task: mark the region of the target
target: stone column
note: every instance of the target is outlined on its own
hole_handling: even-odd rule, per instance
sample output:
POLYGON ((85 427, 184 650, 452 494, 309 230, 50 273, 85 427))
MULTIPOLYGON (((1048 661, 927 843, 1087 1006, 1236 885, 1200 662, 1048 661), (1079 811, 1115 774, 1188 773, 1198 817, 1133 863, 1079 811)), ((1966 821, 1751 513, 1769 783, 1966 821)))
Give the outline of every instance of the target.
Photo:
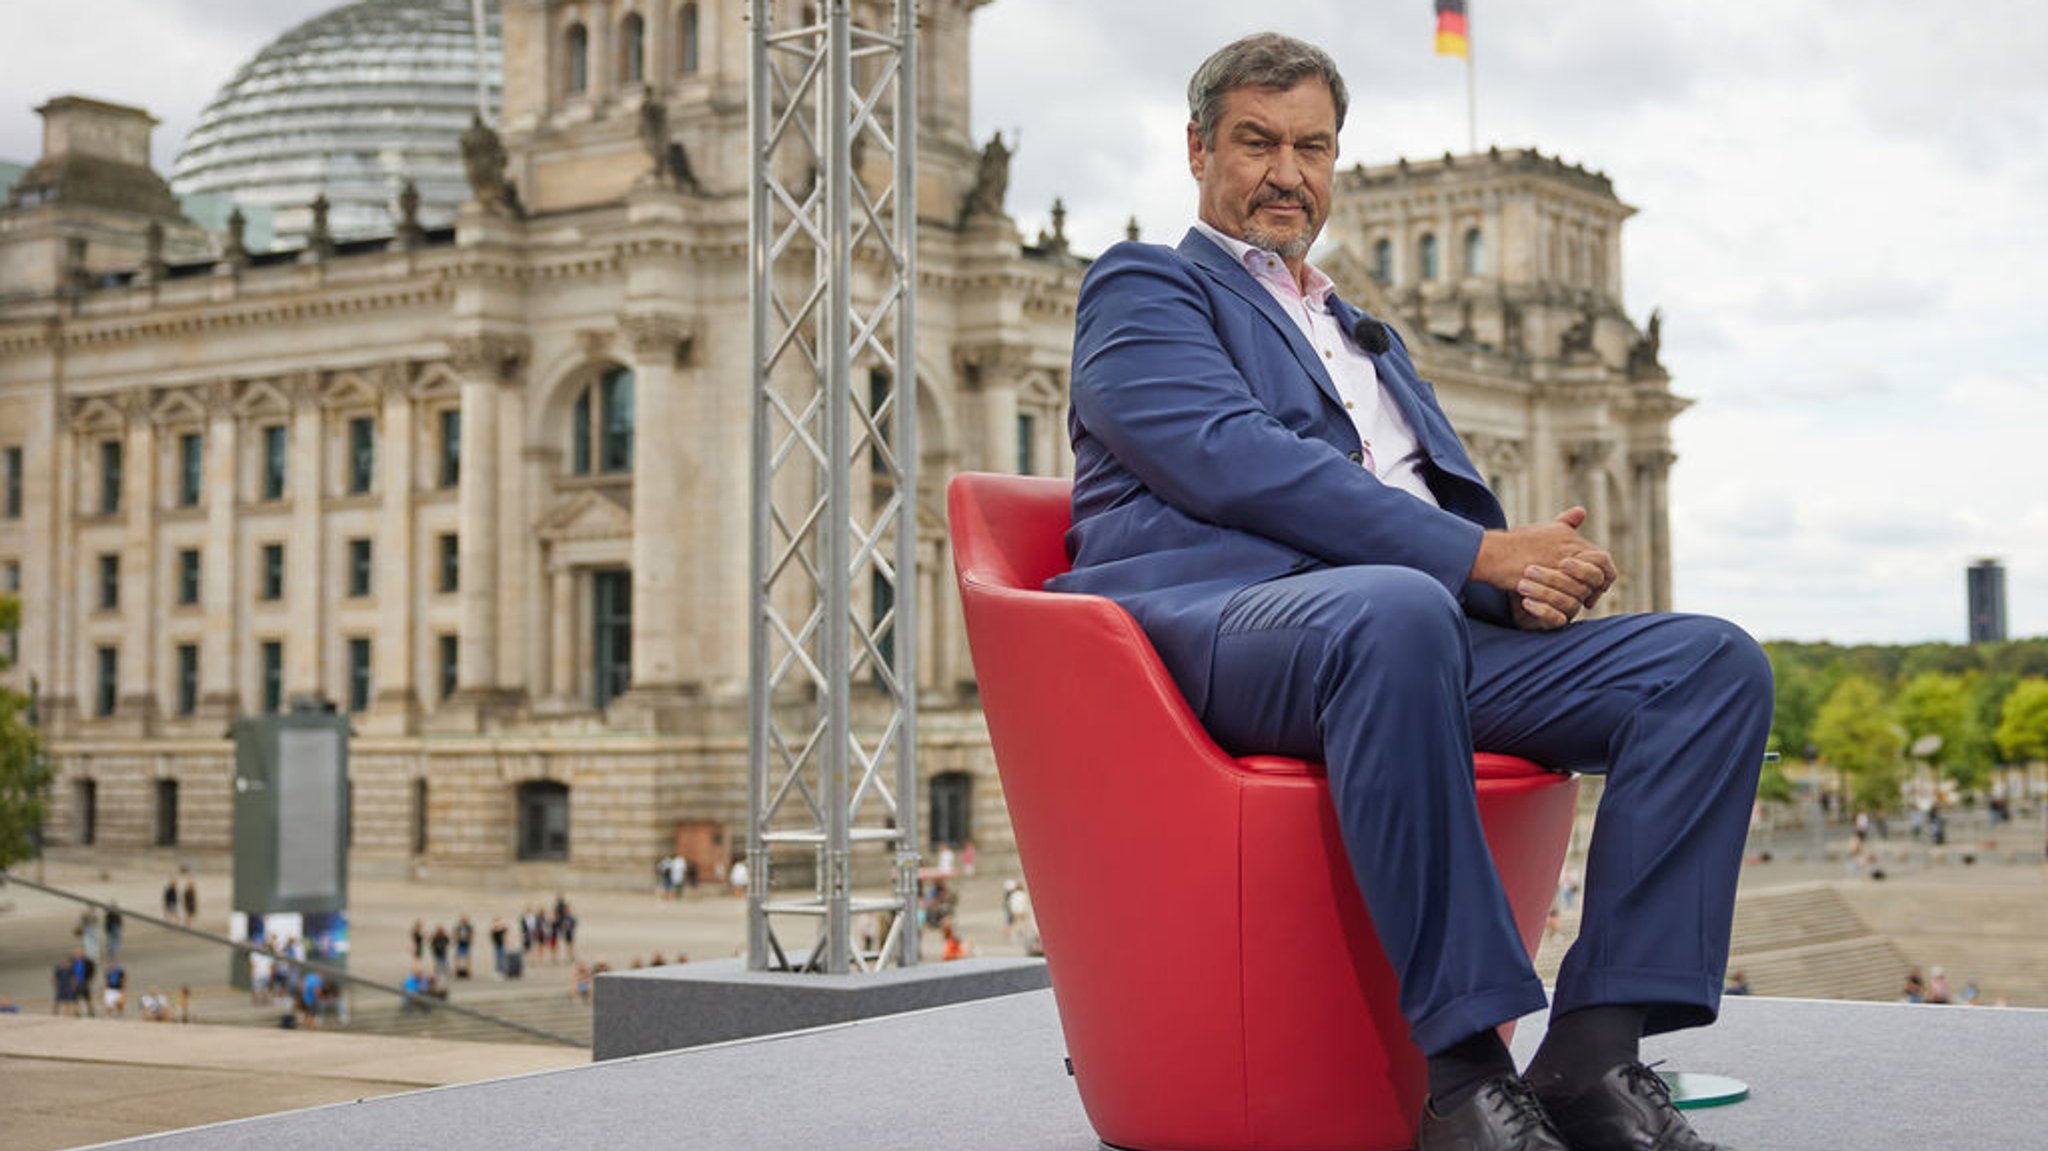
POLYGON ((80 433, 70 419, 58 419, 54 468, 55 491, 53 532, 56 543, 45 577, 52 625, 50 630, 48 680, 40 706, 46 733, 70 734, 80 713, 85 688, 79 681, 81 639, 80 632, 84 619, 77 562, 80 518, 78 472, 80 433))
POLYGON ((395 734, 411 732, 421 705, 415 688, 415 634, 412 621, 419 558, 415 548, 414 477, 417 438, 414 434, 414 408, 404 365, 391 365, 385 369, 385 389, 380 440, 380 509, 375 540, 375 568, 373 589, 377 602, 378 622, 373 653, 375 696, 367 728, 395 734))
POLYGON ((160 463, 156 455, 156 430, 147 393, 137 392, 126 397, 127 428, 122 503, 125 528, 121 557, 120 602, 124 631, 120 668, 118 713, 124 725, 149 734, 162 710, 158 702, 159 582, 156 560, 156 504, 160 463))
POLYGON ((615 47, 617 37, 612 14, 608 7, 597 7, 589 13, 585 21, 588 50, 587 92, 594 105, 601 108, 613 99, 619 88, 615 47))
POLYGON ((199 714, 205 718, 226 721, 239 711, 238 670, 242 633, 239 606, 248 599, 239 590, 239 522, 236 512, 239 496, 239 425, 233 405, 234 389, 230 382, 214 384, 207 393, 209 419, 206 434, 205 492, 208 529, 202 556, 202 601, 206 624, 201 651, 201 692, 199 714))
POLYGON ((326 553, 322 509, 325 492, 326 429, 316 373, 308 372, 291 382, 292 408, 289 447, 290 460, 287 492, 291 508, 291 525, 286 550, 285 584, 290 617, 284 652, 284 703, 288 710, 291 697, 315 693, 339 705, 343 701, 327 681, 325 655, 331 619, 326 602, 326 553))
POLYGON ((465 726, 474 726, 503 703, 499 675, 499 518, 500 490, 499 413, 501 389, 518 371, 525 354, 525 342, 510 336, 472 335, 454 339, 450 358, 462 378, 460 428, 464 456, 458 494, 461 623, 458 641, 457 691, 436 713, 465 726))
POLYGON ((558 558, 550 567, 551 593, 551 649, 550 672, 547 690, 551 699, 565 704, 577 698, 575 646, 576 592, 575 570, 558 558))
POLYGON ((1567 459, 1571 477, 1570 500, 1587 508, 1589 530, 1597 538, 1604 538, 1612 533, 1607 494, 1606 465, 1614 446, 1610 440, 1586 439, 1567 445, 1567 459))
POLYGON ((701 604, 706 550, 726 542, 706 539, 692 527, 702 511, 702 460, 676 446, 694 441, 702 429, 684 414, 697 410, 697 374, 691 367, 695 335, 687 322, 671 315, 649 314, 625 317, 622 327, 634 371, 635 443, 633 461, 632 608, 632 683, 624 707, 651 709, 646 718, 621 716, 622 722, 648 721, 661 728, 688 688, 700 681, 702 662, 691 617, 701 604))
POLYGON ((1638 501, 1639 536, 1643 541, 1644 562, 1643 581, 1648 591, 1648 601, 1634 606, 1655 612, 1672 610, 1672 579, 1669 524, 1669 472, 1677 457, 1669 448, 1660 446, 1635 453, 1631 462, 1642 483, 1643 498, 1638 501))

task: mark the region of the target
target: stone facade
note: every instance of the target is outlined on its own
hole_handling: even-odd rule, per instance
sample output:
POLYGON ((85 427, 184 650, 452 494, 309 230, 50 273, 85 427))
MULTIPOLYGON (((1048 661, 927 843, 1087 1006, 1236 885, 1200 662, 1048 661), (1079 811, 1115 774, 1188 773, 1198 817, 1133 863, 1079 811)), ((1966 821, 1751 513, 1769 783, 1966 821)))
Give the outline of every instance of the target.
MULTIPOLYGON (((252 257, 231 242, 195 255, 192 229, 159 203, 95 199, 77 187, 9 200, 0 229, 0 440, 21 495, 0 523, 0 565, 17 574, 25 609, 14 681, 35 684, 58 774, 50 842, 226 849, 231 791, 230 719, 311 694, 352 711, 353 855, 360 867, 509 883, 642 882, 685 825, 714 824, 736 846, 745 829, 750 393, 744 25, 731 5, 505 0, 502 135, 472 140, 474 198, 451 228, 252 257), (641 81, 616 67, 626 18, 641 20, 641 81), (589 54, 578 87, 566 55, 578 29, 589 54)), ((1347 292, 1399 325, 1513 512, 1527 518, 1585 501, 1631 573, 1608 609, 1664 607, 1670 588, 1663 497, 1670 419, 1684 406, 1619 302, 1619 224, 1630 213, 1601 179, 1524 152, 1349 173, 1325 262, 1347 292), (1373 262, 1378 240, 1406 256, 1429 228, 1444 238, 1477 230, 1482 258, 1458 277, 1373 262)), ((1001 792, 977 707, 943 528, 943 483, 959 469, 1069 473, 1063 418, 1075 293, 1086 264, 1057 237, 1026 245, 1006 216, 972 210, 982 153, 968 133, 968 21, 981 0, 927 0, 923 28, 918 321, 920 772, 992 859, 1011 849, 1001 792)), ((44 110, 54 137, 144 187, 147 117, 106 104, 55 101, 44 110)))

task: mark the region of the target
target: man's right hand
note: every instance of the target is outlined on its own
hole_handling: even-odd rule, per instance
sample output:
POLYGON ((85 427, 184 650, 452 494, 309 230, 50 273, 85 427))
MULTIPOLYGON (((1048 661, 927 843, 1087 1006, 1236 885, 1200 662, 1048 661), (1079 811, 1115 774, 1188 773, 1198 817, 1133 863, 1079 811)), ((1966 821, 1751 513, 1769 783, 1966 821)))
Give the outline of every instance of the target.
POLYGON ((1485 532, 1471 572, 1472 579, 1510 592, 1516 625, 1533 631, 1560 628, 1594 604, 1619 576, 1609 554, 1578 533, 1588 514, 1580 507, 1572 507, 1548 522, 1485 532))

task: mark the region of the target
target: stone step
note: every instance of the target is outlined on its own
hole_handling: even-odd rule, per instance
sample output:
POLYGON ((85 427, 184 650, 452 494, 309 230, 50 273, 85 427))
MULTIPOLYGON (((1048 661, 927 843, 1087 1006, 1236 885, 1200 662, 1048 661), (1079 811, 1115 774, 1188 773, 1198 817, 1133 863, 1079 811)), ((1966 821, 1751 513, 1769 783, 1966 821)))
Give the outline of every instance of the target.
POLYGON ((1896 945, 1884 937, 1869 936, 1861 939, 1835 940, 1804 946, 1730 955, 1729 971, 1743 971, 1754 994, 1783 997, 1887 1002, 1898 998, 1909 962, 1896 945))
POLYGON ((1737 903, 1731 940, 1731 954, 1749 954, 1857 938, 1870 934, 1870 930, 1835 888, 1823 884, 1745 894, 1737 903))

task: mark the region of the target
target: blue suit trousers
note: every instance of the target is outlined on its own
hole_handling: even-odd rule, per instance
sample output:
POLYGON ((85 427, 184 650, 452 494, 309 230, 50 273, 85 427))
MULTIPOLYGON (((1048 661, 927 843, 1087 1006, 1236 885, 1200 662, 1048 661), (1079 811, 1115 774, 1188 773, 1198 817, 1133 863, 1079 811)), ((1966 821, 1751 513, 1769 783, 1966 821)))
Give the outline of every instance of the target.
POLYGON ((1554 1013, 1610 1002, 1649 1005, 1649 1033, 1711 1022, 1718 1010, 1742 850, 1774 703, 1768 661, 1753 640, 1733 624, 1705 616, 1653 614, 1582 620, 1554 632, 1525 632, 1468 618, 1440 582, 1411 568, 1352 566, 1321 569, 1253 585, 1228 602, 1214 652, 1204 725, 1232 754, 1283 754, 1324 761, 1352 873, 1399 982, 1401 1008, 1425 1054, 1544 1006, 1543 990, 1523 949, 1477 818, 1473 749, 1524 756, 1551 768, 1606 775, 1587 858, 1581 930, 1558 976, 1554 1013))

